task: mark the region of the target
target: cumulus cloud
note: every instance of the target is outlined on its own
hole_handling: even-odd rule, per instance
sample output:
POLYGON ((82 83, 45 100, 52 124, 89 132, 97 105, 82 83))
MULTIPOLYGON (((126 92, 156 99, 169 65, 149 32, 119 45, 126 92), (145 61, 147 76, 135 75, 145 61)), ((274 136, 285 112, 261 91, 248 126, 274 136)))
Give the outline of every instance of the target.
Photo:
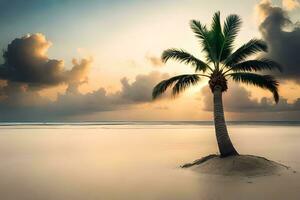
POLYGON ((92 59, 73 59, 71 68, 65 69, 63 60, 49 59, 47 52, 52 44, 46 38, 43 34, 37 33, 15 39, 9 44, 3 55, 5 61, 0 67, 0 120, 4 121, 33 120, 54 120, 94 113, 124 109, 129 109, 135 105, 151 102, 151 98, 152 88, 162 79, 168 78, 168 74, 162 74, 158 72, 152 72, 148 74, 141 75, 137 75, 134 81, 130 81, 125 76, 121 81, 122 88, 114 93, 108 93, 105 88, 100 88, 92 92, 82 94, 79 90, 80 86, 88 81, 88 73, 91 67, 92 59), (46 87, 51 87, 59 84, 64 84, 68 87, 65 92, 58 95, 56 100, 52 101, 45 97, 41 96, 39 92, 46 87))
MULTIPOLYGON (((224 105, 225 111, 230 112, 235 112, 240 113, 247 112, 245 113, 253 112, 257 113, 258 112, 283 112, 296 111, 300 111, 300 97, 292 103, 288 103, 287 99, 281 98, 278 104, 274 104, 273 98, 264 97, 260 99, 256 99, 252 98, 251 93, 243 87, 236 84, 231 84, 228 92, 224 93, 224 105)), ((213 98, 209 88, 206 87, 202 89, 201 94, 203 97, 203 101, 204 105, 203 109, 207 111, 213 111, 213 98)))
POLYGON ((90 59, 85 59, 81 61, 73 60, 73 67, 69 70, 64 69, 64 61, 55 59, 51 59, 47 57, 47 52, 51 45, 51 42, 47 41, 45 36, 41 33, 37 33, 18 38, 13 40, 8 46, 3 55, 4 59, 4 63, 0 67, 0 79, 6 80, 10 82, 17 82, 26 84, 30 87, 45 87, 55 85, 62 83, 77 82, 81 81, 87 74, 91 61, 90 59))
POLYGON ((119 95, 122 98, 130 100, 134 102, 141 102, 150 101, 152 97, 152 90, 155 85, 160 81, 169 77, 167 74, 162 74, 158 72, 153 72, 147 75, 138 75, 133 83, 129 83, 127 78, 123 78, 121 81, 122 85, 122 90, 119 95))
POLYGON ((293 23, 290 18, 286 10, 276 6, 272 5, 271 1, 267 0, 263 0, 258 4, 257 9, 262 19, 259 29, 265 41, 267 41, 269 47, 269 51, 266 56, 278 62, 283 66, 284 72, 280 76, 281 78, 294 80, 300 83, 299 74, 300 76, 300 58, 299 54, 300 46, 300 28, 299 23, 293 23))
POLYGON ((0 102, 0 120, 5 121, 28 120, 26 121, 37 120, 52 120, 67 119, 70 117, 80 116, 100 112, 129 109, 138 104, 148 103, 151 102, 151 94, 153 86, 159 81, 165 78, 169 78, 167 74, 161 74, 158 72, 152 72, 145 75, 137 75, 134 81, 130 83, 128 79, 124 77, 121 81, 123 87, 117 92, 110 94, 103 88, 84 94, 80 93, 78 90, 78 84, 70 84, 69 87, 64 94, 59 94, 57 99, 53 102, 39 95, 36 91, 26 90, 20 90, 20 87, 16 86, 19 90, 9 95, 0 102))
POLYGON ((67 90, 74 93, 75 92, 79 93, 78 92, 78 88, 81 84, 89 82, 88 81, 88 75, 87 77, 91 64, 92 60, 91 58, 89 59, 83 59, 79 61, 77 59, 73 59, 72 62, 73 66, 71 70, 65 72, 65 78, 67 85, 68 83, 68 88, 67 90))
POLYGON ((293 10, 300 7, 300 4, 298 0, 282 0, 282 5, 284 9, 289 10, 293 10))

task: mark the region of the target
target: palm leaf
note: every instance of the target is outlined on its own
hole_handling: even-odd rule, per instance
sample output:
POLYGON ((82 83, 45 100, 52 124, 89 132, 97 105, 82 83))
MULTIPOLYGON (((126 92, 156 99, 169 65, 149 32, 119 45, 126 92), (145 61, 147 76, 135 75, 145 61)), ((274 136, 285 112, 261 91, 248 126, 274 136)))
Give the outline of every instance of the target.
POLYGON ((193 20, 190 22, 190 26, 192 30, 195 34, 197 38, 199 38, 202 47, 202 51, 205 52, 206 56, 206 60, 209 62, 215 63, 217 59, 217 56, 213 49, 211 42, 211 38, 212 38, 210 33, 207 29, 206 26, 202 25, 200 21, 193 20))
POLYGON ((233 65, 243 61, 244 60, 248 57, 256 53, 263 51, 267 52, 267 45, 264 41, 256 39, 252 39, 247 43, 243 45, 233 53, 224 61, 224 65, 227 66, 233 66, 233 65))
POLYGON ((268 59, 262 58, 263 59, 253 60, 248 60, 234 65, 230 70, 237 72, 242 71, 249 71, 247 72, 255 71, 272 70, 279 70, 281 73, 282 69, 281 66, 277 63, 274 61, 268 59))
POLYGON ((209 66, 204 62, 196 58, 196 57, 189 53, 181 49, 167 49, 169 50, 165 50, 162 55, 162 61, 165 62, 166 62, 170 59, 172 59, 181 62, 181 63, 190 64, 195 67, 195 71, 201 71, 205 72, 209 66))
POLYGON ((179 93, 183 91, 189 87, 198 83, 200 79, 198 75, 194 74, 192 75, 182 76, 177 82, 174 86, 172 92, 173 96, 177 96, 179 93))
POLYGON ((233 73, 228 75, 234 80, 234 81, 249 84, 265 89, 270 90, 268 91, 272 92, 275 102, 278 103, 279 99, 278 88, 279 84, 277 80, 273 79, 275 78, 269 75, 262 75, 251 73, 233 73))
POLYGON ((220 13, 219 11, 215 13, 213 17, 213 21, 211 26, 211 30, 215 32, 220 32, 218 33, 222 32, 222 30, 220 18, 220 13))
POLYGON ((237 15, 229 15, 226 19, 224 23, 223 32, 224 36, 224 40, 222 54, 220 61, 222 61, 228 57, 232 51, 233 47, 233 43, 240 29, 242 21, 240 17, 237 15))
POLYGON ((162 95, 166 90, 174 85, 173 92, 172 92, 174 96, 185 89, 189 86, 195 84, 200 80, 199 76, 196 74, 185 74, 187 75, 182 75, 176 76, 166 80, 164 80, 157 84, 154 88, 152 94, 153 99, 155 99, 162 95))
POLYGON ((222 54, 222 53, 224 41, 224 36, 222 30, 220 19, 220 12, 216 12, 213 17, 213 21, 211 27, 210 33, 209 36, 210 36, 209 39, 210 45, 211 43, 212 50, 216 56, 217 60, 217 66, 219 62, 222 54))

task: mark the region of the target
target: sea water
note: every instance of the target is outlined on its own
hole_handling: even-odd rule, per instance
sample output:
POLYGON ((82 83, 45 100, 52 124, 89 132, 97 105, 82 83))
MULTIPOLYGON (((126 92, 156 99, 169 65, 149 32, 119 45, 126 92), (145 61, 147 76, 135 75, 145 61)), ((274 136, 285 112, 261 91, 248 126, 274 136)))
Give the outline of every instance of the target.
POLYGON ((300 152, 300 123, 296 122, 229 122, 228 127, 233 143, 241 154, 250 154, 262 156, 289 166, 291 170, 285 175, 269 177, 251 178, 221 177, 223 176, 200 174, 188 169, 180 169, 180 165, 187 163, 206 155, 218 152, 214 129, 212 122, 122 122, 41 123, 1 123, 0 128, 0 199, 7 200, 133 200, 187 200, 210 199, 300 199, 300 152))

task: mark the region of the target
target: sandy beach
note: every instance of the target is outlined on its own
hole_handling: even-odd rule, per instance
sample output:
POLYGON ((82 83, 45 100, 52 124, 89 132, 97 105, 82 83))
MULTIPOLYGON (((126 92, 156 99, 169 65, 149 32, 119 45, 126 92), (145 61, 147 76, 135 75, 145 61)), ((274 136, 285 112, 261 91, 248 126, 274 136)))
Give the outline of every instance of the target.
POLYGON ((281 173, 268 176, 252 177, 226 176, 201 173, 191 169, 182 169, 178 166, 212 153, 217 153, 214 131, 212 125, 182 124, 162 124, 155 124, 93 125, 53 125, 1 126, 0 143, 0 189, 1 199, 12 200, 16 199, 29 200, 41 199, 48 200, 90 200, 94 199, 125 200, 139 199, 144 200, 163 200, 167 199, 178 200, 219 199, 286 199, 295 200, 300 198, 300 162, 298 145, 300 141, 300 125, 253 124, 233 125, 229 126, 232 139, 241 153, 263 156, 270 159, 284 164, 292 168, 281 173))

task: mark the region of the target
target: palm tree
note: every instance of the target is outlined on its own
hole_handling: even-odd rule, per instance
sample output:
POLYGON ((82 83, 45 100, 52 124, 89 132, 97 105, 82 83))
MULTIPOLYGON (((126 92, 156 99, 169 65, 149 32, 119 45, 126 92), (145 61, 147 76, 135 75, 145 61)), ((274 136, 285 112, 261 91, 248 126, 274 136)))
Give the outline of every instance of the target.
POLYGON ((231 141, 226 126, 223 108, 222 96, 223 92, 227 91, 227 80, 231 79, 236 82, 245 83, 269 90, 273 94, 276 104, 279 100, 278 88, 279 84, 272 76, 253 73, 268 70, 281 70, 280 66, 275 62, 266 58, 252 59, 246 59, 258 53, 267 51, 267 46, 264 41, 257 39, 253 39, 234 51, 233 50, 233 43, 241 27, 241 18, 237 15, 229 15, 226 19, 222 28, 220 20, 220 12, 214 13, 212 24, 210 28, 201 24, 202 23, 193 19, 190 23, 191 29, 199 40, 203 51, 205 54, 205 61, 200 60, 193 55, 182 49, 169 49, 164 51, 162 55, 162 61, 166 63, 170 59, 190 65, 194 68, 195 74, 187 74, 176 76, 160 82, 154 87, 152 95, 154 99, 162 95, 168 88, 172 87, 172 93, 174 97, 189 87, 195 85, 203 78, 209 78, 208 84, 213 94, 214 110, 214 122, 217 141, 220 154, 221 157, 233 156, 238 154, 231 141))

